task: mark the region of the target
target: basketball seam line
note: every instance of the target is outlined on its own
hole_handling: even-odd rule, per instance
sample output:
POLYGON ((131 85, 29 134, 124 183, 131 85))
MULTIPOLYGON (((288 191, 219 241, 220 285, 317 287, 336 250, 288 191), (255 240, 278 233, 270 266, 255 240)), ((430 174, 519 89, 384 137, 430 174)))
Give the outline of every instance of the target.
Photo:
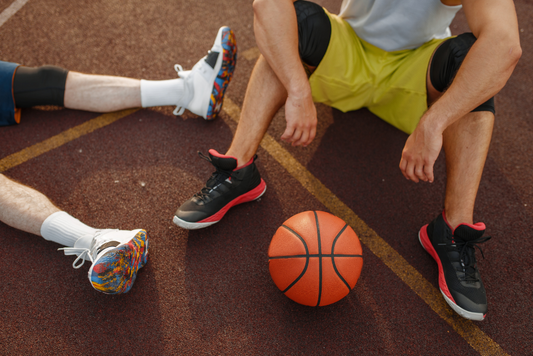
MULTIPOLYGON (((304 268, 302 272, 286 289, 281 292, 285 293, 301 279, 305 273, 308 267, 309 262, 309 258, 306 258, 306 263, 304 268)), ((309 251, 305 241, 302 237, 293 230, 286 226, 287 225, 283 225, 281 226, 287 229, 287 230, 291 232, 297 237, 301 240, 305 248, 307 256, 309 253, 309 251)))
POLYGON ((332 244, 332 248, 331 253, 332 257, 331 258, 333 267, 336 273, 348 289, 348 293, 351 289, 351 288, 349 284, 343 277, 339 272, 336 266, 334 256, 333 258, 334 254, 335 245, 339 238, 346 229, 348 225, 349 224, 345 224, 345 225, 337 235, 334 240, 332 244))
MULTIPOLYGON (((319 306, 321 301, 322 287, 322 258, 320 258, 319 261, 319 286, 318 291, 319 293, 317 303, 317 308, 319 306)), ((318 245, 318 252, 321 256, 322 253, 321 248, 321 241, 319 224, 318 215, 315 210, 313 212, 315 217, 317 233, 318 245)))

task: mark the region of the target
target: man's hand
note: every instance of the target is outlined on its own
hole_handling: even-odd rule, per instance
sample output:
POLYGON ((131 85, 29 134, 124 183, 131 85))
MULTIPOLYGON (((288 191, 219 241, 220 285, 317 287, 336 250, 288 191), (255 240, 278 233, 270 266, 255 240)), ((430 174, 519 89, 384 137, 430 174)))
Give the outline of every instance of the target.
POLYGON ((311 95, 305 95, 304 97, 296 98, 293 96, 289 95, 285 104, 285 113, 287 124, 286 129, 281 138, 283 141, 290 142, 293 146, 297 146, 301 145, 305 147, 311 143, 316 136, 317 118, 316 108, 312 99, 311 95))
POLYGON ((402 152, 402 157, 399 165, 403 175, 408 179, 418 183, 420 180, 432 183, 434 180, 433 167, 442 147, 443 139, 442 133, 435 129, 430 128, 420 122, 416 129, 408 138, 402 152))

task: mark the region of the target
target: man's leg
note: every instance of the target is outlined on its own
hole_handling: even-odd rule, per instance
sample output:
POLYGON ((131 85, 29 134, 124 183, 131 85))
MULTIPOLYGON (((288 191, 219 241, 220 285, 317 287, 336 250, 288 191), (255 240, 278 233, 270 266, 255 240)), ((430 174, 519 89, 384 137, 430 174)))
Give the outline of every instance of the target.
MULTIPOLYGON (((226 154, 222 155, 214 150, 209 150, 209 157, 203 156, 214 165, 216 169, 202 190, 180 206, 176 212, 173 220, 178 226, 188 229, 197 229, 206 227, 218 222, 230 208, 238 204, 255 200, 261 197, 267 188, 260 176, 255 165, 255 153, 275 114, 286 102, 288 95, 286 89, 264 57, 260 56, 252 73, 247 89, 239 123, 232 143, 226 154)), ((327 49, 331 32, 330 20, 321 6, 306 1, 298 1, 294 3, 298 28, 298 53, 310 72, 320 63, 327 49)))
POLYGON ((214 119, 221 109, 225 91, 232 77, 235 66, 237 48, 233 32, 227 27, 222 27, 219 31, 212 47, 207 56, 198 61, 191 71, 185 71, 178 65, 174 66, 180 78, 167 80, 153 81, 111 76, 85 74, 67 71, 59 67, 47 66, 35 68, 19 67, 15 73, 13 81, 13 93, 16 106, 22 108, 40 105, 55 105, 64 106, 68 108, 98 112, 107 112, 139 107, 166 106, 176 106, 175 115, 181 115, 186 109, 208 120, 214 119))
MULTIPOLYGON (((494 102, 492 98, 446 129, 443 136, 443 147, 446 155, 447 181, 445 200, 445 212, 448 223, 454 228, 462 223, 472 224, 474 207, 476 197, 491 139, 494 120, 494 102)), ((427 73, 428 104, 432 104, 442 96, 443 92, 451 83, 469 49, 475 41, 475 37, 470 34, 463 34, 451 40, 444 42, 434 51, 427 73)))
MULTIPOLYGON (((285 104, 287 97, 287 91, 265 59, 262 55, 257 62, 249 82, 238 127, 230 147, 226 154, 237 158, 240 165, 246 163, 253 157, 276 112, 285 104)), ((331 24, 322 7, 309 1, 295 1, 294 6, 296 13, 298 29, 298 52, 303 65, 307 73, 311 75, 321 61, 327 50, 331 34, 331 24)))
POLYGON ((200 192, 179 207, 173 219, 174 223, 183 228, 190 229, 197 229, 209 226, 219 221, 232 206, 257 199, 264 194, 266 187, 255 166, 255 153, 275 114, 284 103, 287 97, 285 89, 265 59, 261 55, 253 70, 247 89, 239 123, 231 146, 226 155, 222 155, 214 150, 210 150, 208 159, 217 169, 200 192))
POLYGON ((261 141, 277 111, 283 106, 287 98, 287 93, 284 87, 272 69, 264 58, 260 56, 255 66, 249 81, 238 126, 231 145, 226 155, 236 157, 239 166, 251 160, 255 154, 261 141))
MULTIPOLYGON (((447 180, 443 213, 429 224, 421 228, 419 238, 423 246, 439 264, 439 287, 446 301, 457 313, 466 318, 474 320, 483 320, 487 311, 487 302, 486 293, 476 264, 475 246, 488 240, 482 237, 486 226, 482 223, 473 224, 473 216, 475 201, 491 139, 494 120, 494 107, 491 99, 447 128, 443 135, 443 146, 446 157, 447 180)), ((430 104, 438 99, 452 80, 464 57, 475 39, 467 35, 442 44, 435 52, 430 65, 427 78, 428 100, 430 104), (441 67, 440 63, 448 63, 441 67)))
POLYGON ((0 173, 0 220, 10 226, 39 236, 68 247, 62 248, 66 255, 78 255, 73 264, 74 268, 79 268, 86 259, 92 262, 88 275, 90 282, 95 289, 108 294, 116 294, 128 292, 132 286, 138 271, 147 262, 148 244, 148 237, 145 230, 120 231, 116 230, 99 230, 88 226, 54 206, 47 197, 34 189, 11 180, 0 173))
POLYGON ((0 220, 6 224, 17 229, 37 235, 41 236, 41 227, 46 218, 60 210, 52 204, 48 198, 41 193, 29 187, 15 182, 0 174, 0 220))
POLYGON ((481 112, 472 112, 456 122, 445 130, 443 138, 443 145, 446 157, 447 179, 445 201, 445 213, 449 224, 453 228, 462 223, 473 224, 473 214, 475 201, 490 143, 491 139, 495 115, 487 111, 481 112))
MULTIPOLYGON (((72 109, 83 110, 97 112, 111 112, 131 108, 142 107, 141 99, 140 80, 136 79, 112 76, 94 75, 80 73, 70 71, 67 76, 64 97, 64 107, 72 109)), ((176 88, 176 97, 174 101, 176 102, 179 92, 176 88)), ((180 81, 180 79, 175 79, 175 81, 180 81)))

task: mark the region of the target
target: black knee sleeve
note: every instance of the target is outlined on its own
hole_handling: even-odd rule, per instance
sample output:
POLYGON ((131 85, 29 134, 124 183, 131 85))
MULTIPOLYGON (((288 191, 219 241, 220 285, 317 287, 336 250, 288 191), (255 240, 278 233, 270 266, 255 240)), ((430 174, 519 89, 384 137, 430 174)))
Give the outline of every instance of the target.
POLYGON ((13 81, 13 90, 15 105, 19 108, 23 108, 41 105, 51 105, 64 106, 64 93, 68 71, 62 68, 54 66, 44 66, 35 68, 20 66, 16 72, 13 81))
MULTIPOLYGON (((450 86, 454 78, 469 50, 476 40, 476 37, 471 33, 464 33, 454 38, 447 40, 441 44, 435 52, 431 63, 430 72, 430 80, 435 89, 442 92, 450 86)), ((489 111, 495 114, 495 109, 494 98, 491 98, 472 111, 489 111)))
POLYGON ((314 67, 318 66, 327 51, 331 35, 331 24, 329 18, 322 7, 312 2, 299 0, 294 3, 297 16, 299 43, 299 51, 300 57, 304 63, 314 67))

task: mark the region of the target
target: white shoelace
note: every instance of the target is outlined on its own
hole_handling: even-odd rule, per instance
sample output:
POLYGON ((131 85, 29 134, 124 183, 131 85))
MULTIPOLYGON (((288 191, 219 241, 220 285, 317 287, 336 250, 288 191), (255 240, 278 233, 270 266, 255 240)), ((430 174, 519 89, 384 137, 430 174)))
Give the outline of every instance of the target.
POLYGON ((89 257, 87 258, 92 262, 94 262, 93 258, 91 254, 91 250, 86 248, 64 247, 66 248, 60 248, 57 250, 63 250, 66 256, 67 255, 78 255, 78 257, 74 260, 73 264, 73 268, 77 269, 81 267, 85 262, 85 257, 89 257), (77 263, 81 258, 81 263, 77 264, 77 263))
MULTIPOLYGON (((183 107, 181 101, 182 100, 178 101, 177 105, 174 111, 173 112, 174 115, 179 116, 183 114, 186 108, 184 104, 183 107)), ((179 77, 185 80, 186 80, 186 77, 183 77, 179 74, 183 72, 184 72, 183 68, 181 65, 177 64, 176 63, 174 67, 179 77)))
POLYGON ((119 231, 116 229, 107 229, 105 230, 97 230, 92 240, 90 248, 84 247, 67 247, 57 249, 59 250, 63 250, 65 255, 78 255, 73 264, 73 268, 77 269, 81 267, 85 263, 85 259, 88 258, 93 264, 96 257, 95 251, 97 251, 98 247, 105 243, 112 241, 112 240, 107 241, 103 241, 103 236, 107 233, 114 231, 119 231), (81 259, 81 263, 77 262, 81 259))

